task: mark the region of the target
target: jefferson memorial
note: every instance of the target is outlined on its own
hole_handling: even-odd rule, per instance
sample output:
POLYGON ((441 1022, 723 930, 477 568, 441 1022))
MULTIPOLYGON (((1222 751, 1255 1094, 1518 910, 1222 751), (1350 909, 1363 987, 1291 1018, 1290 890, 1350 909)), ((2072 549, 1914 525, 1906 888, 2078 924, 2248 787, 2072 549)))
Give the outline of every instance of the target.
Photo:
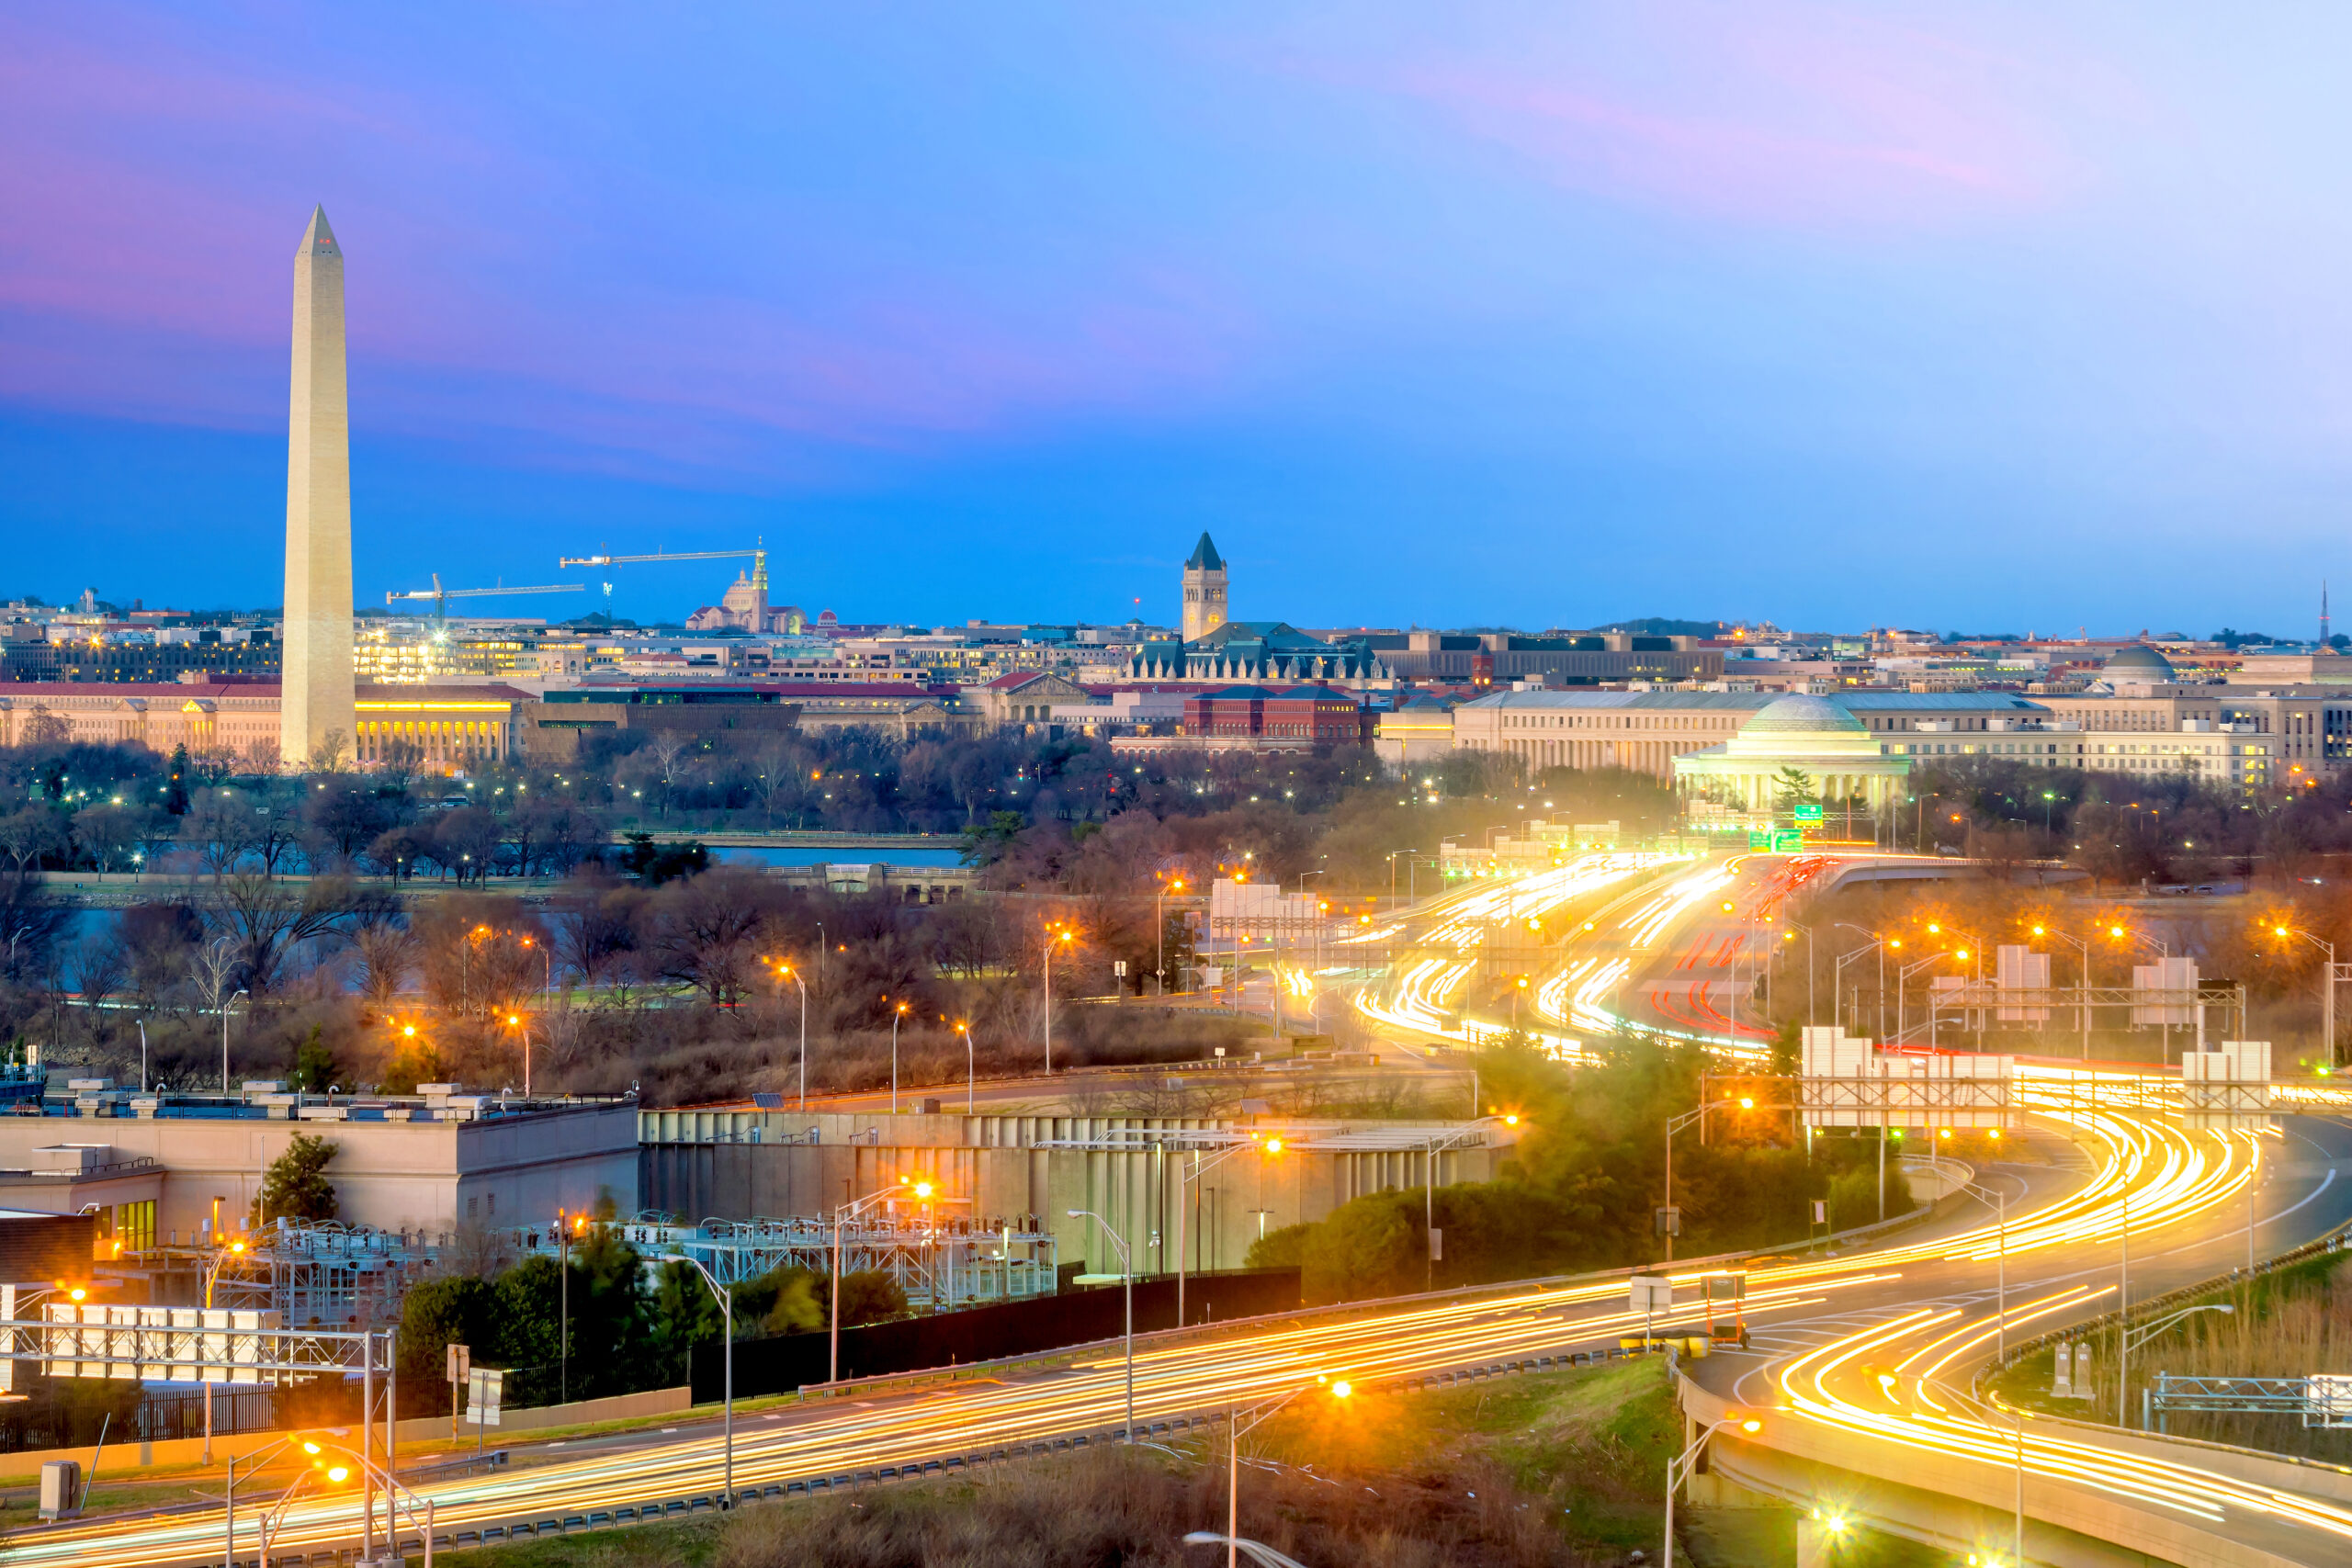
POLYGON ((1891 804, 1912 769, 1909 756, 1889 755, 1880 739, 1842 705, 1820 695, 1792 694, 1771 701, 1749 717, 1722 744, 1676 755, 1672 761, 1676 784, 1698 795, 1757 811, 1770 811, 1783 792, 1783 770, 1796 769, 1813 782, 1806 798, 1835 802, 1860 797, 1874 813, 1891 804))

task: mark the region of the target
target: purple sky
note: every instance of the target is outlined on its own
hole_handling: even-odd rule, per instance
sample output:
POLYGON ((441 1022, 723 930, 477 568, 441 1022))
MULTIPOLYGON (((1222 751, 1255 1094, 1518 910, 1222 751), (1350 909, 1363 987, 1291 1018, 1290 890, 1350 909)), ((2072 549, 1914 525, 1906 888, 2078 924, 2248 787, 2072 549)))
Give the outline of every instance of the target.
MULTIPOLYGON (((2338 81, 2352 15, 2113 5, 1801 6, 1725 6, 585 7, 25 5, 0 14, 0 592, 248 604, 278 596, 290 257, 312 202, 322 202, 348 256, 357 589, 555 581, 558 553, 771 546, 779 598, 862 619, 1174 617, 1176 567, 1205 525, 1235 567, 1234 613, 1304 623, 1578 625, 1644 613, 1986 630, 2309 629, 2347 500, 2351 99, 2338 81)), ((674 616, 715 597, 732 567, 630 568, 610 603, 621 614, 674 616)))

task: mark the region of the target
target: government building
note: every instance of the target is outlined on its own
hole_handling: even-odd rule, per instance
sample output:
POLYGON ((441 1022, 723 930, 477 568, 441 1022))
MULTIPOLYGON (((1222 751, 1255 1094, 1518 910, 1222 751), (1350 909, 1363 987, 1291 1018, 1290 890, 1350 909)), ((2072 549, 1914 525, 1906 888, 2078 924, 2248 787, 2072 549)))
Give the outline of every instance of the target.
POLYGON ((1997 692, 1848 691, 1830 695, 1689 690, 1643 692, 1525 690, 1492 693, 1453 710, 1452 749, 1482 750, 1519 759, 1531 773, 1548 767, 1627 768, 1732 804, 1767 788, 1759 780, 1792 767, 1866 797, 1883 796, 1917 761, 1981 756, 2032 767, 2066 768, 2138 777, 2182 777, 2233 792, 2304 785, 2338 765, 2352 748, 2352 700, 2311 691, 2279 694, 2153 681, 2154 650, 2129 647, 2109 661, 2108 675, 2083 694, 2022 695, 1997 692), (1888 765, 1860 766, 1872 752, 1888 765))
MULTIPOLYGON (((22 745, 42 740, 98 744, 135 744, 166 755, 184 746, 193 757, 219 757, 245 771, 277 772, 282 689, 277 682, 185 683, 55 682, 0 685, 0 745, 22 745)), ((398 757, 412 767, 439 773, 475 768, 508 758, 518 750, 518 719, 530 696, 520 690, 494 684, 440 685, 360 685, 355 688, 356 731, 344 755, 345 763, 373 767, 398 757)))

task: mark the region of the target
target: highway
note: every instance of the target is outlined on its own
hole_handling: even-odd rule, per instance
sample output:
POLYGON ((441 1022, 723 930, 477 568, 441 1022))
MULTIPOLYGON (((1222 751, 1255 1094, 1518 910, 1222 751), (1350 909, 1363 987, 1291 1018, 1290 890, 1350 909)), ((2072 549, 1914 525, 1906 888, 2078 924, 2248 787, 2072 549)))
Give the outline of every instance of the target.
MULTIPOLYGON (((1901 1355, 1905 1400, 1934 1401, 1921 1372, 1953 1378, 1990 1348, 1993 1264, 2003 1240, 1993 1225, 1973 1217, 1870 1250, 1769 1263, 1749 1274, 1747 1313, 1757 1351, 1718 1355, 1696 1365, 1727 1394, 1782 1418, 1836 1422, 1914 1446, 2000 1438, 1961 1411, 1939 1412, 1931 1424, 1889 1407, 1880 1385, 1859 1369, 1901 1355)), ((1998 1169, 2025 1182, 2028 1197, 2007 1232, 2012 1323, 2037 1329, 2062 1315, 2093 1313, 2112 1298, 2126 1204, 2135 1241, 2134 1296, 2221 1270, 2243 1253, 2245 1187, 2259 1156, 2254 1138, 2189 1134, 2125 1111, 2066 1114, 2094 1156, 1998 1169)), ((1368 1384, 1452 1368, 1611 1345, 1643 1327, 1619 1280, 1531 1286, 1476 1300, 1390 1304, 1339 1319, 1146 1346, 1136 1370, 1138 1419, 1211 1412, 1326 1376, 1368 1384)), ((802 1406, 746 1420, 737 1433, 738 1487, 876 1468, 1114 1426, 1123 1418, 1123 1362, 1115 1356, 1043 1374, 802 1406)), ((689 1432, 588 1448, 584 1456, 433 1487, 438 1534, 717 1491, 720 1444, 707 1422, 689 1432)), ((220 1556, 221 1517, 209 1510, 117 1524, 99 1521, 22 1532, 10 1542, 17 1564, 164 1564, 220 1556)), ((2260 1189, 2265 1250, 2313 1237, 2352 1217, 2352 1185, 2329 1171, 2275 1179, 2260 1189)), ((300 1551, 353 1537, 354 1500, 340 1495, 295 1504, 276 1551, 300 1551)), ((2037 1441, 2029 1462, 2131 1485, 2133 1462, 2037 1441)), ((2352 1136, 2330 1123, 2298 1123, 2293 1136, 2312 1140, 2296 1171, 2352 1157, 2352 1136)), ((2233 1483, 2216 1475, 2172 1483, 2182 1498, 2228 1499, 2233 1483)), ((1660 1332, 1696 1329, 1699 1307, 1690 1298, 1654 1324, 1660 1332)))
MULTIPOLYGON (((1865 1439, 1891 1469, 1924 1466, 1931 1454, 2014 1455, 2015 1433, 1969 1408, 1955 1392, 1994 1348, 1996 1270, 2007 1269, 2009 1328, 2030 1335, 2113 1305, 2128 1233, 2133 1300, 2227 1270, 2249 1247, 2273 1254, 2352 1224, 2352 1130, 2315 1117, 2287 1118, 2283 1135, 2188 1131, 2143 1102, 2132 1071, 2043 1065, 2019 1078, 2035 1126, 2015 1161, 1979 1172, 2019 1191, 2005 1228, 1969 1205, 1870 1248, 1759 1260, 1748 1272, 1745 1313, 1753 1346, 1691 1363, 1702 1385, 1766 1422, 1761 1445, 1794 1426, 1865 1439)), ((1369 1387, 1450 1369, 1607 1347, 1643 1329, 1622 1279, 1528 1284, 1470 1297, 1374 1303, 1335 1316, 1145 1339, 1135 1378, 1138 1420, 1209 1413, 1330 1377, 1369 1387)), ((1108 1356, 1052 1371, 794 1406, 740 1423, 735 1464, 738 1488, 900 1465, 1117 1426, 1124 1413, 1124 1361, 1108 1356)), ((1490 886, 1451 896, 1437 927, 1463 953, 1497 919, 1568 919, 1645 984, 1662 966, 1724 967, 1723 929, 1788 891, 1788 857, 1748 857, 1744 864, 1611 859, 1507 890, 1490 886)), ((2340 1562, 2352 1534, 2352 1510, 2321 1498, 2256 1488, 2194 1461, 2028 1428, 2024 1466, 2037 1483, 2103 1490, 2187 1516, 2290 1562, 2340 1562)), ((432 1485, 437 1534, 569 1517, 719 1490, 720 1446, 708 1421, 673 1433, 583 1442, 548 1463, 432 1485)), ((223 1520, 216 1509, 23 1530, 9 1544, 17 1565, 162 1565, 220 1559, 223 1520)), ((356 1500, 342 1495, 295 1503, 274 1554, 352 1543, 356 1500)), ((1406 974, 1364 1009, 1446 1024, 1446 987, 1406 974)), ((1662 1333, 1700 1328, 1695 1289, 1650 1325, 1662 1333)), ((1598 957, 1571 937, 1543 982, 1598 957)), ((1700 1026, 1738 1040, 1739 1021, 1694 1011, 1700 1026)))

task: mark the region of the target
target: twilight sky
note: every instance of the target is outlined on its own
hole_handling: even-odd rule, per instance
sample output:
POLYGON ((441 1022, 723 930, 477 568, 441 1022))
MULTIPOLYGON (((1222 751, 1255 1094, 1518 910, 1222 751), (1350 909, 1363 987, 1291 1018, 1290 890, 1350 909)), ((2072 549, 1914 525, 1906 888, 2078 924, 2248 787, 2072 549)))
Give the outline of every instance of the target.
MULTIPOLYGON (((772 547, 777 599, 869 620, 1174 618, 1177 566, 1205 525, 1233 565, 1235 615, 1315 624, 1584 626, 1627 615, 1766 616, 1798 626, 2309 632, 2352 496, 2351 9, 2152 4, 1576 4, 1053 6, 141 6, 79 0, 0 8, 0 592, 78 592, 187 607, 278 600, 290 265, 311 204, 322 202, 347 256, 358 598, 414 585, 556 581, 559 553, 772 547)), ((733 564, 625 568, 612 608, 672 617, 715 599, 733 564)), ((587 599, 507 600, 516 613, 576 614, 587 599)))

